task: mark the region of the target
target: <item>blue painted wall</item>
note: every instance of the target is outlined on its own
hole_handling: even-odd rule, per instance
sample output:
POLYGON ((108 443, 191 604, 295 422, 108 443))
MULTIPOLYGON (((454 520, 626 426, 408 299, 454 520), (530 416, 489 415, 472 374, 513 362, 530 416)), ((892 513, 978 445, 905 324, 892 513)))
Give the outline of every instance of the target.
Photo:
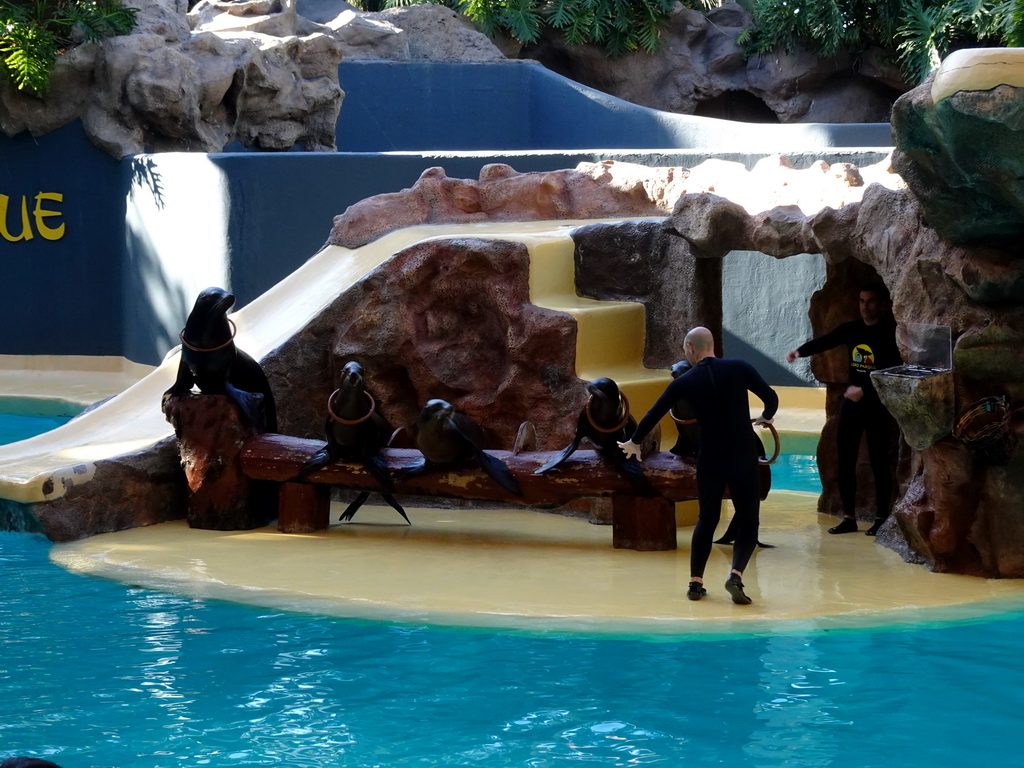
POLYGON ((346 93, 338 124, 339 153, 165 153, 114 160, 90 143, 77 123, 37 139, 0 137, 0 192, 17 204, 7 212, 8 229, 20 233, 20 196, 52 191, 65 195, 59 207, 66 229, 61 239, 10 242, 0 237, 5 279, 0 282, 0 354, 122 355, 134 361, 155 365, 174 344, 197 292, 212 284, 234 291, 240 308, 294 270, 320 248, 329 235, 334 216, 365 197, 410 187, 428 167, 441 166, 453 177, 477 178, 483 165, 501 161, 521 172, 552 170, 608 159, 652 165, 693 166, 712 156, 752 164, 766 153, 785 152, 799 167, 823 156, 862 165, 879 161, 888 150, 888 126, 748 125, 665 114, 632 105, 554 75, 536 63, 511 61, 499 64, 458 64, 370 62, 343 63, 338 73, 346 93))
POLYGON ((682 149, 766 153, 825 147, 878 147, 891 145, 889 124, 753 124, 673 114, 642 107, 586 87, 551 72, 535 61, 510 61, 495 63, 462 63, 357 61, 341 63, 338 79, 346 93, 336 130, 339 150, 361 152, 420 151, 425 149, 463 151, 479 150, 682 149))
POLYGON ((12 139, 0 134, 0 192, 8 201, 0 237, 0 329, 0 354, 41 354, 121 355, 122 348, 122 323, 117 309, 121 303, 121 259, 124 248, 125 191, 127 187, 121 164, 93 146, 77 123, 37 138, 22 134, 12 139), (61 195, 62 200, 40 199, 40 210, 59 212, 59 216, 35 216, 38 193, 61 195), (38 224, 50 229, 64 228, 58 239, 46 239, 38 224), (26 230, 22 216, 23 198, 30 222, 26 230))

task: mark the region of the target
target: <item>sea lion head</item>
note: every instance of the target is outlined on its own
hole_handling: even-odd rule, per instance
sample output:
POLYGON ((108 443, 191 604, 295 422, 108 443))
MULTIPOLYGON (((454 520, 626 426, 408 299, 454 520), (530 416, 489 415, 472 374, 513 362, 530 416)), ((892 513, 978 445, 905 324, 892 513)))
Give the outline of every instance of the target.
POLYGON ((365 375, 362 367, 358 362, 350 361, 344 365, 340 378, 340 387, 343 389, 363 389, 365 385, 365 375))
POLYGON ((671 375, 673 379, 679 378, 681 376, 692 368, 692 364, 688 361, 684 359, 673 364, 671 368, 671 375))
POLYGON ((231 339, 232 332, 226 316, 235 301, 235 296, 221 288, 211 287, 200 292, 186 322, 182 340, 195 347, 208 348, 223 344, 231 339))
POLYGON ((619 402, 619 389, 617 384, 613 379, 603 377, 593 380, 587 384, 587 391, 593 397, 600 400, 617 406, 619 402))
POLYGON ((454 412, 454 408, 451 403, 441 399, 430 399, 425 405, 420 416, 420 420, 424 422, 437 419, 450 417, 454 412))

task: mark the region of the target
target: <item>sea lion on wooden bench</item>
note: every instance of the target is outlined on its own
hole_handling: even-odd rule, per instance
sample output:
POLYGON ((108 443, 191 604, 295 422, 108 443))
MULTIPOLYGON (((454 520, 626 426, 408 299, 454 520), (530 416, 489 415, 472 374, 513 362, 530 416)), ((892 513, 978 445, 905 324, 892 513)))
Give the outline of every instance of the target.
POLYGON ((201 393, 226 395, 232 398, 257 431, 277 432, 275 401, 267 377, 258 363, 234 344, 235 326, 227 317, 227 311, 234 305, 234 295, 220 288, 210 287, 200 293, 179 336, 182 343, 180 361, 175 383, 163 394, 163 403, 168 397, 189 393, 195 384, 201 393))
POLYGON ((430 399, 425 405, 415 423, 415 444, 424 457, 396 471, 394 478, 397 482, 419 475, 428 470, 469 463, 474 463, 506 490, 517 495, 523 495, 519 483, 504 462, 483 451, 485 440, 483 428, 467 415, 456 411, 449 402, 439 399, 430 399))
MULTIPOLYGON (((400 513, 407 523, 412 524, 404 509, 393 496, 393 482, 381 450, 386 447, 393 430, 383 416, 377 411, 375 400, 365 385, 364 370, 359 363, 350 360, 343 368, 338 388, 328 397, 325 429, 327 445, 307 460, 299 471, 298 479, 302 479, 337 461, 360 463, 382 486, 381 495, 386 502, 400 513)), ((350 521, 369 496, 370 491, 361 491, 340 516, 341 521, 350 521)))
POLYGON ((590 395, 585 407, 579 415, 573 440, 562 452, 534 471, 538 476, 561 465, 579 446, 583 438, 587 438, 602 457, 610 463, 644 496, 659 496, 658 492, 647 479, 638 461, 633 458, 627 458, 617 444, 627 439, 635 432, 637 422, 629 412, 628 402, 613 379, 601 377, 588 383, 586 388, 590 395))

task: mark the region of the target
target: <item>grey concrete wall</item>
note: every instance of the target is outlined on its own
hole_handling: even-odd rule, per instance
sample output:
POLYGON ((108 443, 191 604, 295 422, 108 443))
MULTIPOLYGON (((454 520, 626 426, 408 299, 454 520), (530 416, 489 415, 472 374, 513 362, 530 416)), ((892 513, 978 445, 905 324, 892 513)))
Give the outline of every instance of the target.
POLYGON ((785 354, 811 338, 812 332, 808 311, 810 296, 825 283, 825 266, 823 256, 816 254, 803 254, 779 260, 758 252, 732 251, 723 260, 723 348, 726 356, 743 358, 752 363, 770 384, 777 386, 800 386, 817 384, 810 371, 810 361, 806 358, 799 359, 791 365, 785 362, 785 354))

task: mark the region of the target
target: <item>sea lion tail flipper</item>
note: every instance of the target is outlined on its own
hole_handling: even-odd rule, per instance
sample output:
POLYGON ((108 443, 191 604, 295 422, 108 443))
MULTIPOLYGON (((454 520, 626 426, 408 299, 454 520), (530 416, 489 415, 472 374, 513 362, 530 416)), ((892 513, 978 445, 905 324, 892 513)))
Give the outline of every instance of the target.
POLYGON ((314 454, 304 462, 297 475, 296 479, 303 479, 330 464, 335 460, 331 453, 329 446, 325 446, 314 454))
POLYGON ((339 518, 339 521, 350 521, 365 502, 369 496, 369 491, 362 491, 357 496, 348 506, 343 512, 339 518))
POLYGON ((735 518, 732 518, 723 535, 714 541, 715 544, 731 545, 735 542, 736 536, 736 522, 735 518))
POLYGON ((518 482, 507 465, 502 461, 481 450, 477 451, 477 459, 482 469, 494 480, 506 490, 516 495, 522 495, 522 491, 518 482))
POLYGON ((382 498, 393 508, 399 512, 409 525, 412 525, 411 521, 406 513, 404 509, 392 495, 388 493, 381 493, 382 498))
POLYGON ((421 474, 427 470, 427 462, 425 458, 419 458, 411 463, 400 468, 393 473, 392 478, 395 483, 399 483, 421 474))
POLYGON ((538 475, 542 474, 558 466, 566 460, 578 448, 580 440, 576 439, 561 452, 533 472, 533 474, 538 475))
POLYGON ((257 432, 265 432, 267 427, 267 414, 264 404, 264 396, 260 393, 254 393, 238 389, 229 383, 225 381, 225 391, 237 404, 246 418, 257 432))
POLYGON ((368 457, 364 462, 364 466, 369 474, 376 479, 383 489, 390 492, 394 490, 394 480, 388 470, 386 460, 379 454, 368 457))

